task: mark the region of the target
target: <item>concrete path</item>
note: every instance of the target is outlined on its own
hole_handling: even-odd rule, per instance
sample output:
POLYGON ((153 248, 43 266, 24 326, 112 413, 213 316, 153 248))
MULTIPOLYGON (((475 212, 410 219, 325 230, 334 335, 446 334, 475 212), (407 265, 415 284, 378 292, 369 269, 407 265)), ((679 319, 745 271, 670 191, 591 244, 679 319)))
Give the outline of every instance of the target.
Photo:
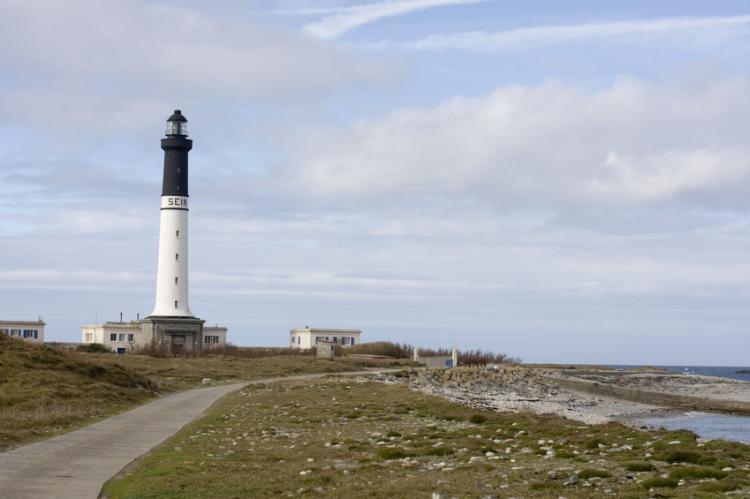
POLYGON ((97 498, 105 482, 131 462, 158 445, 204 413, 212 404, 225 395, 250 384, 321 378, 331 374, 358 375, 394 371, 394 368, 379 371, 315 374, 275 378, 190 390, 163 397, 127 412, 99 422, 85 428, 12 450, 0 454, 0 499, 78 499, 97 498))

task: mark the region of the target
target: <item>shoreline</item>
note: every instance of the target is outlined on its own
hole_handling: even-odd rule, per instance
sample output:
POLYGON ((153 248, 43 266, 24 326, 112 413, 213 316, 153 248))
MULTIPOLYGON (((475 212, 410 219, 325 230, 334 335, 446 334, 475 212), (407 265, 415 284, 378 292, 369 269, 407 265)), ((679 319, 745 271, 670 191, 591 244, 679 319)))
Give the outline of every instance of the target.
POLYGON ((585 367, 577 369, 545 367, 499 366, 497 369, 466 367, 449 370, 437 369, 413 370, 410 374, 409 383, 412 389, 441 396, 457 402, 479 408, 514 412, 553 413, 588 424, 599 424, 616 421, 638 428, 637 419, 666 417, 688 412, 702 412, 750 416, 750 382, 718 377, 650 370, 628 371, 585 367))

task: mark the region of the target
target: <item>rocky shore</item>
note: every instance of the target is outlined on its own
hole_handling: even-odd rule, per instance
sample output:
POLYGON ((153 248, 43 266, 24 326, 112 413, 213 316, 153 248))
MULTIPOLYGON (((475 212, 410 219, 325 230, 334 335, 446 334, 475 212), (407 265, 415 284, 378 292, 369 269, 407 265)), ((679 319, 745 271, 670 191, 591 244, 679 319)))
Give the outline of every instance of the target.
POLYGON ((496 369, 466 367, 451 369, 428 369, 412 370, 408 376, 411 388, 427 393, 440 395, 454 401, 475 407, 504 411, 527 411, 540 414, 552 413, 589 424, 603 423, 615 420, 626 422, 638 416, 656 414, 668 409, 713 410, 719 412, 750 413, 750 383, 714 377, 653 371, 623 371, 607 369, 574 369, 534 368, 508 365, 496 369))

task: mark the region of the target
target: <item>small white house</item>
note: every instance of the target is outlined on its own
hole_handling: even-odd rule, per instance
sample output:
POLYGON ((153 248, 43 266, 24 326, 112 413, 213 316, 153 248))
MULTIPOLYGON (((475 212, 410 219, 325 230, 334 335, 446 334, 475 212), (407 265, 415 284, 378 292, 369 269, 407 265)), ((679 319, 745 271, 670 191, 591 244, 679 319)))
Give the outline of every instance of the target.
POLYGON ((203 349, 208 348, 226 346, 227 328, 225 327, 213 326, 215 327, 203 326, 203 349))
POLYGON ((309 327, 293 329, 290 332, 291 349, 295 349, 308 350, 314 348, 321 342, 331 342, 335 345, 340 345, 344 347, 349 347, 360 343, 361 330, 353 329, 335 329, 313 328, 309 327))
POLYGON ((0 321, 0 333, 13 337, 23 339, 31 342, 40 343, 44 343, 44 331, 45 323, 40 320, 38 321, 0 321))

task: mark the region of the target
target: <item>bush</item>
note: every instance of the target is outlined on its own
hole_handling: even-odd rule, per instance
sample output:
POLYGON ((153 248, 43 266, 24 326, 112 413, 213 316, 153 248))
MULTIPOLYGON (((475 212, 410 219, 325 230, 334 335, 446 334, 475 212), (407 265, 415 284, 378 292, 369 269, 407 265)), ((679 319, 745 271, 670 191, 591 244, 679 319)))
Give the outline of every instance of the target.
POLYGON ((727 473, 714 468, 709 468, 690 466, 691 467, 678 468, 669 473, 669 477, 679 480, 687 478, 704 479, 722 479, 726 477, 727 473))
MULTIPOLYGON (((363 343, 345 349, 345 353, 356 354, 377 355, 405 359, 409 359, 413 358, 414 350, 414 346, 407 344, 402 344, 391 342, 373 342, 369 343, 363 343)), ((506 354, 483 351, 477 350, 458 351, 458 357, 459 365, 485 365, 495 363, 520 363, 519 359, 510 358, 506 354)), ((444 348, 432 349, 419 347, 419 355, 424 357, 435 356, 450 356, 452 352, 451 349, 444 348)))
POLYGON ((487 419, 484 415, 478 414, 474 414, 469 417, 469 422, 476 424, 483 424, 487 419))
POLYGON ((654 470, 655 468, 653 464, 648 462, 630 462, 628 463, 624 463, 624 467, 627 471, 636 472, 645 472, 654 470))
POLYGON ((111 353, 110 349, 104 345, 99 343, 92 343, 88 344, 83 344, 76 347, 76 351, 80 352, 91 353, 111 353))
POLYGON ((748 482, 734 477, 725 478, 725 479, 713 482, 707 482, 699 485, 698 489, 703 492, 712 492, 716 493, 721 492, 729 492, 745 486, 748 482))
POLYGON ((394 448, 382 448, 377 451, 378 457, 385 460, 401 459, 409 456, 410 454, 400 449, 394 448))
POLYGON ((598 438, 595 438, 588 440, 584 443, 584 447, 588 449, 598 449, 600 444, 604 445, 604 441, 602 439, 598 438))
POLYGON ((715 460, 713 457, 702 454, 698 452, 687 450, 677 450, 660 455, 658 459, 664 461, 671 463, 708 464, 712 464, 715 460))
POLYGON ((674 488, 678 486, 678 480, 671 478, 665 478, 658 477, 645 480, 642 484, 646 489, 654 488, 674 488))
POLYGON ((608 472, 604 470, 592 469, 584 469, 577 475, 581 479, 587 479, 596 477, 601 478, 606 478, 610 476, 608 472))

